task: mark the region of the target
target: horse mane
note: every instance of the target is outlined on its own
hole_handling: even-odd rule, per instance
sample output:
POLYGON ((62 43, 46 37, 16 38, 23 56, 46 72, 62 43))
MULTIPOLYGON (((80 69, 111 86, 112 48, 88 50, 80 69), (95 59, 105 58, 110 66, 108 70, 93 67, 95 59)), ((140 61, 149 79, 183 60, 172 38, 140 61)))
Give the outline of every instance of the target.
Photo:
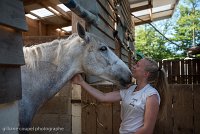
MULTIPOLYGON (((62 44, 67 44, 71 41, 76 37, 79 35, 76 33, 75 33, 71 35, 66 39, 56 39, 50 42, 43 43, 35 45, 28 47, 23 47, 23 49, 25 61, 26 66, 30 68, 35 68, 38 64, 38 62, 42 60, 43 61, 49 62, 51 61, 48 61, 49 55, 49 53, 53 53, 49 50, 55 50, 54 53, 56 53, 55 58, 56 59, 58 60, 59 56, 59 54, 62 50, 62 44)), ((54 62, 56 62, 55 60, 54 62)))

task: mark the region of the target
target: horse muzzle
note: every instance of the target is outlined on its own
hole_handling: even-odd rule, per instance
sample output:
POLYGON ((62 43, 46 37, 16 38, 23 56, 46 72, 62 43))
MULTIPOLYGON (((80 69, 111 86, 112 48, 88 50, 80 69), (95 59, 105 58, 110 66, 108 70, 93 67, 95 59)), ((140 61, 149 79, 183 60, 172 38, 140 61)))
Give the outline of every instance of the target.
POLYGON ((126 75, 123 75, 123 77, 119 77, 119 82, 120 86, 125 87, 126 87, 132 83, 132 74, 130 73, 126 75))

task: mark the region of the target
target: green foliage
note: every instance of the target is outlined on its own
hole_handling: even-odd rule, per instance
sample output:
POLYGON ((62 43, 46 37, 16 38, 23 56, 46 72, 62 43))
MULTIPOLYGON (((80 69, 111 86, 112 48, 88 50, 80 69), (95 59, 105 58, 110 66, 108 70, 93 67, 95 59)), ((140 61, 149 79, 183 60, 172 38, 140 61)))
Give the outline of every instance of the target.
POLYGON ((176 10, 175 14, 174 14, 173 18, 166 20, 154 23, 153 25, 162 33, 166 36, 171 36, 167 38, 169 38, 178 45, 169 42, 149 25, 148 24, 137 27, 136 28, 136 42, 135 40, 136 46, 136 50, 141 52, 146 56, 153 57, 151 58, 158 59, 167 59, 182 58, 186 57, 188 48, 195 44, 195 45, 200 43, 200 0, 184 0, 179 2, 180 3, 176 10))
MULTIPOLYGON (((185 51, 193 45, 196 45, 200 43, 200 9, 198 8, 200 3, 200 1, 192 0, 184 0, 185 4, 183 3, 179 5, 178 10, 180 14, 180 16, 174 28, 175 32, 173 35, 174 37, 173 36, 172 40, 179 43, 180 45, 180 47, 175 47, 175 50, 178 51, 185 51), (187 7, 186 5, 187 3, 187 7)), ((183 55, 186 55, 186 53, 183 53, 183 55)))
POLYGON ((140 28, 136 29, 136 50, 143 53, 145 56, 150 57, 151 57, 158 60, 160 59, 164 59, 172 57, 173 53, 164 45, 166 43, 166 39, 165 41, 162 36, 157 33, 152 27, 148 26, 141 26, 140 28))

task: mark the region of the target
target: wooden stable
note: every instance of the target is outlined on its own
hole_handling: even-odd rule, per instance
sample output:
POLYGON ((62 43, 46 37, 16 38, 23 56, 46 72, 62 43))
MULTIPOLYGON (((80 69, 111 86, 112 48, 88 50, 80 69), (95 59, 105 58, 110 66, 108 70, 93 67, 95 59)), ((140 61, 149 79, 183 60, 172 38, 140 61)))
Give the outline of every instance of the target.
MULTIPOLYGON (((47 18, 36 20, 31 19, 27 17, 26 18, 27 23, 29 27, 29 31, 23 33, 24 46, 29 46, 44 42, 51 41, 57 38, 66 38, 72 33, 76 32, 76 23, 79 22, 83 25, 87 32, 93 33, 103 39, 108 45, 126 64, 130 66, 131 62, 131 57, 134 51, 133 41, 134 33, 134 25, 131 19, 128 1, 119 2, 112 0, 107 1, 105 0, 89 0, 86 2, 76 0, 77 5, 84 9, 92 13, 97 16, 97 20, 94 24, 89 22, 80 16, 75 13, 71 12, 64 13, 60 12, 62 16, 54 16, 47 18), (72 32, 65 32, 57 30, 64 26, 68 26, 72 24, 72 32), (92 6, 87 3, 90 3, 94 6, 92 6), (117 5, 122 5, 118 7, 117 5), (55 20, 60 20, 58 22, 55 20), (60 22, 60 24, 56 23, 60 22)), ((81 90, 76 88, 72 88, 70 84, 66 83, 66 86, 46 104, 39 110, 34 119, 32 126, 49 127, 60 127, 65 129, 58 133, 90 133, 90 131, 94 132, 95 131, 99 133, 118 133, 120 118, 119 114, 120 112, 120 103, 106 105, 102 104, 100 109, 89 112, 94 116, 93 120, 89 114, 87 110, 91 111, 90 106, 84 108, 85 103, 84 98, 87 93, 80 93, 81 90), (105 127, 99 127, 97 121, 95 117, 98 116, 98 120, 104 121, 106 113, 110 113, 110 117, 105 127), (91 130, 90 123, 86 121, 91 120, 97 125, 91 130), (116 118, 119 121, 116 124, 116 118), (101 115, 96 113, 103 113, 101 115), (103 110, 108 109, 105 111, 103 110)), ((51 6, 57 9, 55 4, 60 4, 60 2, 56 0, 54 1, 33 1, 25 0, 24 2, 25 12, 28 13, 36 7, 41 7, 42 6, 46 7, 51 6)), ((86 75, 86 79, 89 83, 93 83, 94 85, 98 86, 102 79, 91 76, 86 75)), ((115 86, 108 84, 101 86, 106 87, 100 89, 105 92, 113 90, 115 86)), ((93 103, 93 100, 87 100, 87 103, 93 103)), ((41 131, 40 133, 47 133, 41 131)), ((37 133, 39 132, 30 132, 33 133, 37 133)))
MULTIPOLYGON (((15 0, 11 1, 5 0, 1 0, 0 9, 1 13, 0 25, 1 42, 0 49, 0 69, 1 80, 0 103, 6 103, 15 101, 21 99, 20 66, 24 64, 24 59, 22 49, 22 44, 25 46, 29 46, 61 38, 66 38, 72 33, 76 32, 76 23, 79 22, 83 25, 87 32, 93 33, 102 38, 115 53, 129 66, 131 65, 131 58, 134 54, 134 29, 135 25, 144 24, 136 18, 132 19, 130 13, 142 10, 152 8, 155 6, 162 6, 163 3, 158 0, 154 0, 154 2, 147 0, 140 0, 135 3, 131 0, 125 0, 121 1, 117 0, 89 0, 85 1, 81 0, 23 0, 15 0), (46 17, 42 17, 36 14, 32 10, 44 8, 50 11, 53 15, 46 17), (63 3, 71 9, 71 11, 65 11, 58 5, 63 3), (62 30, 62 28, 67 26, 72 26, 72 31, 70 32, 62 30), (27 17, 25 19, 24 12, 27 16, 28 14, 35 16, 38 19, 31 19, 27 17), (138 21, 135 24, 134 21, 138 21)), ((120 103, 108 104, 101 104, 99 103, 85 92, 81 92, 80 87, 72 88, 71 84, 67 83, 66 84, 61 91, 39 110, 33 121, 32 127, 41 127, 54 128, 59 127, 64 129, 58 133, 89 134, 117 134, 118 132, 120 121, 120 103)), ((86 75, 85 77, 87 81, 95 86, 100 90, 107 92, 117 90, 116 86, 106 82, 96 77, 86 75)), ((171 0, 172 8, 163 12, 159 15, 151 11, 151 15, 142 16, 141 18, 145 18, 145 23, 161 17, 168 17, 173 14, 173 10, 177 3, 177 0, 171 0)), ((32 132, 33 133, 47 134, 47 131, 32 132)), ((169 4, 169 1, 165 0, 164 4, 169 4)), ((4 107, 6 106, 0 106, 0 111, 4 107)), ((0 117, 4 116, 1 111, 0 117)), ((17 104, 15 110, 18 109, 17 104)))

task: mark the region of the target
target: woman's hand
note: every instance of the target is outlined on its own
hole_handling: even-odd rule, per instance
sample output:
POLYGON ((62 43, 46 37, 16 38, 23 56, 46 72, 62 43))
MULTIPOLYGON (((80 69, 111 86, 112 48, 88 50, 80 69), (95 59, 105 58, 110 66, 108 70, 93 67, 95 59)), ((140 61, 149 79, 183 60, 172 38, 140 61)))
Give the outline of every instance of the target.
POLYGON ((76 74, 71 80, 73 84, 76 84, 81 85, 84 81, 81 75, 80 74, 76 74))

